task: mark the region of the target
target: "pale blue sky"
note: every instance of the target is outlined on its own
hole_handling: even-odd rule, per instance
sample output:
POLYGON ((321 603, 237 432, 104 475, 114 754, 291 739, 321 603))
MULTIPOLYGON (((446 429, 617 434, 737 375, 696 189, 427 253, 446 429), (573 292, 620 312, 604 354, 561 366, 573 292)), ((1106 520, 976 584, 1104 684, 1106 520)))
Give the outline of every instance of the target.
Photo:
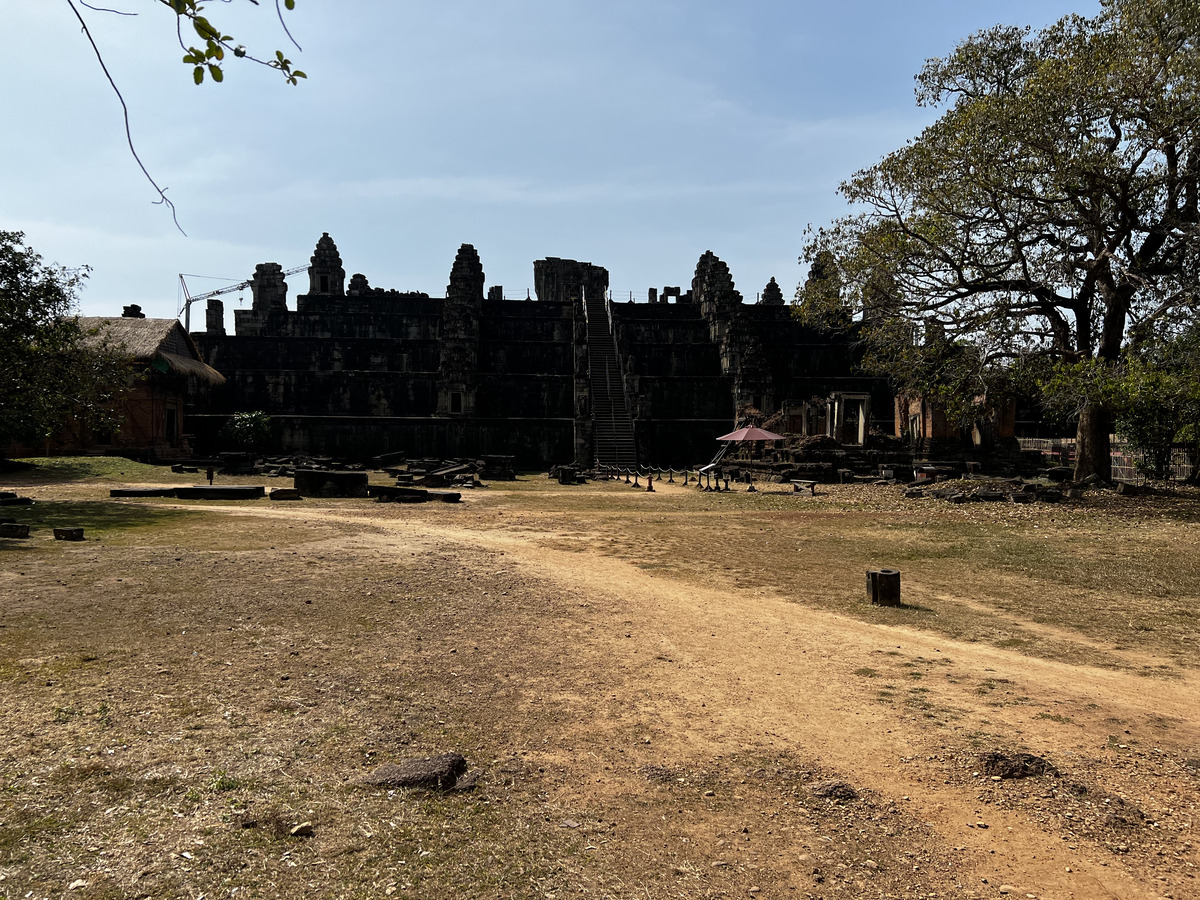
MULTIPOLYGON (((738 288, 751 300, 773 275, 790 297, 803 272, 797 262, 806 226, 823 224, 846 211, 836 192, 838 182, 915 136, 934 114, 913 103, 913 77, 927 57, 947 54, 960 38, 994 23, 1044 25, 1069 12, 1096 13, 1093 0, 939 0, 812 2, 773 0, 607 0, 603 3, 562 0, 299 0, 288 21, 304 52, 287 51, 309 80, 290 88, 275 73, 231 59, 224 83, 195 87, 174 38, 173 15, 152 0, 103 0, 138 17, 120 17, 82 9, 130 106, 135 141, 148 168, 173 199, 188 237, 179 235, 127 152, 117 104, 65 0, 0 1, 0 78, 9 125, 0 134, 0 228, 22 230, 47 260, 94 268, 80 306, 87 315, 119 314, 122 304, 139 303, 151 317, 176 315, 179 272, 247 279, 258 262, 305 265, 323 230, 335 237, 348 273, 363 272, 374 286, 442 295, 457 247, 467 241, 478 248, 489 284, 502 284, 508 296, 525 296, 535 259, 558 255, 607 266, 615 294, 689 282, 700 253, 710 249, 729 263, 738 288)), ((269 5, 212 3, 210 17, 254 51, 268 54, 285 43, 269 5)), ((303 274, 289 279, 289 301, 307 288, 303 274)), ((188 280, 193 293, 221 286, 221 281, 188 280)))

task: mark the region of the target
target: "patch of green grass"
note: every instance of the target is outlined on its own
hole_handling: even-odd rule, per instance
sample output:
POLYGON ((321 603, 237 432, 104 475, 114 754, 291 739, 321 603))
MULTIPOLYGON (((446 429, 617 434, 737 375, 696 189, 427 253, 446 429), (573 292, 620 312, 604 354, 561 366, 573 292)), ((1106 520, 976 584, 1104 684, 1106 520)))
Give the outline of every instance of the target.
POLYGON ((158 508, 117 501, 56 501, 37 501, 31 506, 18 508, 19 521, 30 525, 32 530, 48 530, 57 527, 83 527, 86 540, 120 531, 158 527, 179 522, 183 519, 197 514, 187 510, 158 508))
POLYGON ((854 670, 853 674, 860 677, 873 678, 878 676, 879 672, 873 668, 865 667, 854 670))
POLYGON ((70 824, 55 814, 46 814, 22 820, 19 815, 15 821, 10 819, 0 831, 0 857, 10 864, 21 861, 19 854, 22 844, 48 843, 56 836, 63 834, 71 828, 70 824))
POLYGON ((214 771, 209 779, 207 787, 212 792, 224 792, 236 790, 242 786, 240 781, 236 777, 229 775, 225 770, 219 769, 214 771))
POLYGON ((26 458, 15 461, 32 467, 21 473, 21 477, 10 479, 16 481, 75 481, 93 479, 119 479, 127 481, 173 480, 174 475, 168 467, 150 465, 119 457, 66 457, 26 458))

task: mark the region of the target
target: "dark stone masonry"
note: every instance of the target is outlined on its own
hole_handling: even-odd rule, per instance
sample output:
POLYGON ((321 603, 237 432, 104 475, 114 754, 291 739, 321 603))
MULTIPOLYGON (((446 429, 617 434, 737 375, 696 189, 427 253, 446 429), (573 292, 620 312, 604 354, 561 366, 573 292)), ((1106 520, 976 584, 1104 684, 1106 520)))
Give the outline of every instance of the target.
POLYGON ((551 258, 534 262, 535 299, 505 300, 500 286, 488 287, 476 248, 465 243, 454 258, 444 298, 372 287, 362 273, 347 278, 336 244, 324 233, 311 257, 308 290, 289 308, 283 269, 278 263, 259 264, 252 279, 252 307, 234 312, 234 333, 226 334, 220 300, 210 299, 205 331, 191 334, 205 361, 228 379, 190 419, 199 447, 215 448, 223 422, 234 412, 264 410, 274 421, 274 443, 287 452, 365 459, 401 450, 411 457, 459 458, 493 454, 512 455, 523 467, 566 462, 681 466, 709 460, 717 448, 714 437, 731 429, 737 409, 749 404, 766 415, 844 394, 865 398, 875 426, 891 432, 892 399, 884 381, 856 374, 852 336, 819 332, 796 322, 773 278, 758 303, 744 303, 726 264, 709 251, 699 259, 689 291, 670 286, 652 292, 650 304, 608 300, 608 271, 590 263, 551 258))

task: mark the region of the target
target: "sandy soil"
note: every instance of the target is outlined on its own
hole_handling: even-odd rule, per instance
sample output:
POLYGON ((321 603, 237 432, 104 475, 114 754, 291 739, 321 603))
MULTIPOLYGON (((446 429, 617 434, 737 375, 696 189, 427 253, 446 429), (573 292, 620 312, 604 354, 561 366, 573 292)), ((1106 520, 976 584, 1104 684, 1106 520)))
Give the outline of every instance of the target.
MULTIPOLYGON (((39 801, 38 784, 96 755, 104 734, 87 714, 61 720, 61 710, 121 710, 117 748, 130 777, 146 778, 173 761, 171 743, 200 740, 178 788, 240 772, 234 825, 218 826, 202 790, 191 808, 137 797, 146 810, 139 828, 174 848, 172 865, 157 865, 140 851, 119 862, 113 848, 129 842, 130 830, 98 823, 102 797, 50 837, 35 830, 10 839, 1 858, 4 896, 272 896, 311 885, 326 895, 1195 898, 1197 800, 1200 799, 1200 677, 1154 646, 1117 645, 1066 623, 1022 618, 1012 625, 1104 655, 1105 666, 1034 656, 895 622, 867 607, 854 615, 831 612, 807 593, 827 560, 810 560, 767 582, 738 567, 751 551, 718 533, 663 566, 639 540, 664 541, 673 524, 639 525, 639 515, 695 502, 691 489, 661 484, 657 498, 634 497, 611 485, 506 489, 503 483, 470 495, 457 507, 306 501, 303 505, 142 503, 165 512, 186 510, 186 526, 165 525, 70 547, 47 544, 3 556, 0 694, 18 725, 2 740, 3 816, 24 826, 39 801), (396 868, 399 845, 378 852, 345 849, 355 829, 373 836, 390 815, 348 787, 373 765, 412 751, 462 749, 484 776, 473 803, 489 802, 515 858, 533 846, 536 858, 493 881, 424 869, 424 881, 396 868), (179 848, 197 833, 224 858, 250 852, 219 828, 233 828, 287 780, 308 779, 307 793, 292 814, 319 819, 316 838, 288 852, 322 861, 325 881, 293 882, 215 869, 191 871, 179 848), (985 753, 1028 751, 1050 761, 1060 774, 1018 780, 989 778, 979 763, 985 753), (821 797, 821 784, 841 780, 860 796, 849 801, 821 797), (211 733, 188 736, 184 715, 208 722, 211 733), (233 708, 250 727, 223 733, 233 708)), ((951 591, 906 579, 909 603, 941 600, 1012 618, 981 595, 987 572, 951 591)), ((463 808, 408 810, 446 828, 466 815, 463 808)), ((789 513, 786 540, 803 532, 789 513)))

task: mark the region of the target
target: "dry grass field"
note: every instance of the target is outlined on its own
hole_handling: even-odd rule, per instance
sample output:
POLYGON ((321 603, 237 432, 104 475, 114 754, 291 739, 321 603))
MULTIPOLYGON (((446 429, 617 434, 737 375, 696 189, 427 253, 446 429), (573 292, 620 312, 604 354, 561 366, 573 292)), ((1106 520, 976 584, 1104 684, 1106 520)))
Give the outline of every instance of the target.
POLYGON ((0 898, 709 898, 1200 898, 1196 822, 1200 789, 1200 496, 1184 493, 1130 499, 1095 490, 1080 502, 1028 506, 904 500, 894 486, 820 486, 816 498, 779 492, 709 494, 667 483, 650 494, 616 482, 564 487, 536 475, 467 493, 462 504, 393 505, 360 500, 244 501, 108 500, 110 486, 192 480, 124 461, 62 460, 0 480, 38 502, 14 514, 36 526, 30 539, 0 542, 0 898), (361 783, 379 764, 446 751, 460 751, 480 777, 472 791, 394 791, 361 783), (1043 756, 1058 773, 1020 779, 991 777, 981 759, 992 751, 1043 756), (903 571, 903 608, 873 608, 865 601, 864 570, 887 566, 903 571), (84 525, 84 543, 54 542, 49 525, 84 525), (826 795, 833 780, 852 786, 855 799, 826 795))

